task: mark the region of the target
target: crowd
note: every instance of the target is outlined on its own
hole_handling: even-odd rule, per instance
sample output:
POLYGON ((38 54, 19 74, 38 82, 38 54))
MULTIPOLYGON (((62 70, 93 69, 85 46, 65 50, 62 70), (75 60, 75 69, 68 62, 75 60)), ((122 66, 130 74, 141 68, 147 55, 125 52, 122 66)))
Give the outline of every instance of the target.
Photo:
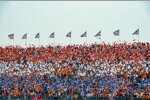
POLYGON ((13 47, 13 46, 0 47, 0 95, 23 95, 21 94, 34 95, 62 96, 66 95, 75 97, 84 96, 124 96, 131 97, 150 98, 150 44, 137 42, 138 43, 128 43, 120 43, 106 44, 106 43, 86 45, 72 45, 64 46, 56 45, 58 46, 34 47, 35 46, 24 48, 17 46, 13 47))

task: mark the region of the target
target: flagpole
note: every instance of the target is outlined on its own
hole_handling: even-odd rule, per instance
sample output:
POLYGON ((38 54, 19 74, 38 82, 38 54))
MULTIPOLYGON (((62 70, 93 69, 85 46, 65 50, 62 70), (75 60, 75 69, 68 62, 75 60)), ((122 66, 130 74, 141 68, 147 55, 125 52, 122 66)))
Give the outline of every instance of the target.
MULTIPOLYGON (((13 38, 13 47, 14 45, 14 36, 13 38)), ((13 34, 14 34, 14 33, 13 32, 13 34)))
POLYGON ((55 45, 55 36, 54 38, 54 47, 55 45))
POLYGON ((101 43, 102 39, 101 41, 102 38, 100 36, 100 45, 101 43))
POLYGON ((87 29, 86 31, 86 45, 87 43, 87 29))
POLYGON ((26 49, 27 47, 27 37, 26 39, 26 49))
POLYGON ((40 35, 39 37, 39 48, 40 46, 40 35))
POLYGON ((71 46, 72 44, 72 30, 71 32, 71 46))
POLYGON ((102 37, 100 34, 100 45, 101 43, 102 39, 101 41, 102 37))
POLYGON ((138 35, 138 43, 139 41, 139 33, 138 35))
MULTIPOLYGON (((141 38, 139 37, 139 31, 138 31, 138 42, 139 42, 139 38, 141 38)), ((139 29, 138 29, 139 30, 139 29)))
POLYGON ((13 47, 14 45, 14 38, 13 40, 13 47))
POLYGON ((7 42, 6 43, 8 47, 9 45, 9 37, 7 42))
POLYGON ((70 40, 71 44, 72 46, 72 36, 70 40))
POLYGON ((86 37, 86 45, 87 43, 87 35, 86 37))

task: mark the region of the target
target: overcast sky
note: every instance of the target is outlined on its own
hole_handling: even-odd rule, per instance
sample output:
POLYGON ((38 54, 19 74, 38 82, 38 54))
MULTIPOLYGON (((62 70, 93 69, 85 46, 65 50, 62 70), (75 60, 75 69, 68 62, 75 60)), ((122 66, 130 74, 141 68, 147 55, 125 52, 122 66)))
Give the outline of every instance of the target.
POLYGON ((87 43, 103 42, 111 43, 119 40, 119 37, 114 36, 113 33, 115 30, 120 29, 120 36, 121 42, 125 41, 132 42, 134 38, 138 40, 138 36, 133 36, 132 33, 140 27, 140 33, 139 37, 140 41, 145 42, 150 42, 150 1, 12 1, 2 2, 1 0, 0 5, 0 45, 4 46, 9 44, 13 44, 13 40, 8 39, 8 34, 14 33, 15 35, 14 43, 18 45, 24 46, 26 40, 21 39, 24 34, 28 32, 28 41, 27 39, 28 44, 34 44, 38 46, 39 40, 34 38, 36 33, 40 32, 40 44, 45 45, 50 44, 54 42, 54 39, 50 39, 49 36, 52 32, 55 32, 55 44, 62 44, 66 45, 71 43, 71 39, 65 37, 68 32, 72 30, 72 43, 77 44, 82 44, 86 42, 86 38, 79 37, 87 30, 87 43), (102 34, 101 40, 96 38, 95 39, 94 35, 101 30, 102 34))

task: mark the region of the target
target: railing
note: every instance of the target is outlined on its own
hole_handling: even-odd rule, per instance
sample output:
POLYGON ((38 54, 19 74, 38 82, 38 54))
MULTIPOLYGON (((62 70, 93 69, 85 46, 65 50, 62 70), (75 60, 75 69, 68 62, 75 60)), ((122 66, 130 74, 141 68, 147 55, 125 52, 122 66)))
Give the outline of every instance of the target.
POLYGON ((56 96, 58 97, 52 96, 34 96, 22 95, 20 96, 0 96, 0 100, 150 100, 150 99, 142 98, 128 97, 121 96, 119 97, 95 97, 97 96, 93 97, 81 97, 75 98, 71 96, 56 96))

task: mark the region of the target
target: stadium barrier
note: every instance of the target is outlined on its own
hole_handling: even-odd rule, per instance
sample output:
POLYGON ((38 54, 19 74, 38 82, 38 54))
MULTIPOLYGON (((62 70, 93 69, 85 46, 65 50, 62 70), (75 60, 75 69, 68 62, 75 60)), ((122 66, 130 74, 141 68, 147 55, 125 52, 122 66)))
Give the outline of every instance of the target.
POLYGON ((56 96, 58 97, 54 96, 34 96, 22 95, 20 96, 0 96, 0 100, 148 100, 150 99, 142 98, 128 97, 121 96, 119 97, 97 97, 99 96, 95 97, 97 96, 93 97, 95 96, 91 97, 81 97, 75 98, 71 96, 56 96))

